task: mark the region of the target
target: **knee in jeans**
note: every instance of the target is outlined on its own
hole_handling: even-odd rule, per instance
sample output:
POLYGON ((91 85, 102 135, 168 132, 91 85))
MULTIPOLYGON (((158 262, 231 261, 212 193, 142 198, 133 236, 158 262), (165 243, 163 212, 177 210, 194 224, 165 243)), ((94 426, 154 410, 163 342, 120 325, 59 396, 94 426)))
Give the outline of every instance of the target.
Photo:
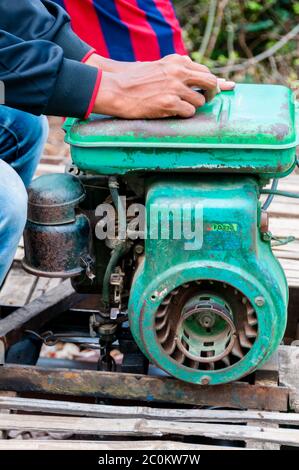
POLYGON ((1 195, 1 205, 1 218, 5 221, 4 225, 10 233, 15 233, 15 237, 21 236, 26 223, 27 215, 27 202, 28 198, 26 189, 21 179, 16 175, 15 181, 13 181, 10 187, 6 189, 5 194, 1 195))
POLYGON ((37 145, 43 146, 47 140, 49 128, 47 118, 44 116, 39 116, 27 115, 30 122, 27 128, 28 130, 28 135, 27 137, 30 143, 28 146, 33 147, 37 145), (30 133, 29 131, 30 128, 30 133))

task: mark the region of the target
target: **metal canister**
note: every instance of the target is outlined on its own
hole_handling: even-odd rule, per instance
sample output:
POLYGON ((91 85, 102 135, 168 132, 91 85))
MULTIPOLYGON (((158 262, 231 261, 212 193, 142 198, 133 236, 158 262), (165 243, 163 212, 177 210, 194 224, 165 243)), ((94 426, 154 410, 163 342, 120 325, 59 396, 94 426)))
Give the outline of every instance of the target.
POLYGON ((24 241, 25 257, 23 261, 24 269, 31 273, 39 276, 54 277, 72 277, 81 274, 85 269, 90 250, 90 227, 88 218, 82 214, 78 214, 76 209, 78 205, 85 197, 85 190, 77 177, 67 174, 52 174, 39 177, 33 181, 28 191, 28 218, 24 234, 24 241))

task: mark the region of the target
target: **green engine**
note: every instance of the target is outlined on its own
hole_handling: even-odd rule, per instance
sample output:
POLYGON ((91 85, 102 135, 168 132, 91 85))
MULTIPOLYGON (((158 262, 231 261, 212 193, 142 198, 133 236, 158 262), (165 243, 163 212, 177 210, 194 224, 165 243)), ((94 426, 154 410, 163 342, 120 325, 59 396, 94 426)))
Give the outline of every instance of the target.
POLYGON ((104 116, 93 116, 86 121, 70 119, 65 123, 66 141, 70 143, 74 166, 68 174, 40 177, 33 182, 29 192, 29 213, 25 236, 25 269, 40 275, 72 277, 75 288, 79 291, 101 293, 101 300, 99 307, 100 325, 117 329, 121 323, 120 319, 128 319, 131 332, 139 348, 152 363, 178 379, 197 384, 219 384, 237 380, 255 370, 271 356, 283 338, 287 318, 288 288, 284 272, 272 252, 266 207, 260 201, 262 190, 272 179, 276 180, 290 173, 296 164, 296 107, 290 90, 282 86, 260 85, 238 85, 234 91, 223 92, 199 110, 193 119, 170 119, 151 121, 127 121, 104 116))

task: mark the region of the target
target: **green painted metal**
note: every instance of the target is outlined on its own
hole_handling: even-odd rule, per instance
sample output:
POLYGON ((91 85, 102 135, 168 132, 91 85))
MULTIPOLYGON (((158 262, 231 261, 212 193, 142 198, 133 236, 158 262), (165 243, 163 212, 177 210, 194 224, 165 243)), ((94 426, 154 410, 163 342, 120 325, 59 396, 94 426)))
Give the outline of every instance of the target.
MULTIPOLYGON (((162 235, 158 239, 147 238, 145 245, 145 257, 135 276, 131 291, 129 310, 130 325, 134 338, 144 353, 156 364, 170 374, 187 382, 218 384, 233 381, 253 371, 269 357, 280 343, 284 333, 287 315, 288 289, 284 273, 279 263, 273 255, 269 241, 265 241, 260 231, 260 212, 258 208, 259 187, 255 179, 243 176, 203 177, 191 180, 179 178, 152 181, 148 187, 146 205, 148 215, 152 207, 164 207, 176 205, 176 211, 169 217, 173 223, 189 216, 183 210, 187 203, 202 203, 203 227, 202 245, 199 249, 187 250, 189 239, 163 239, 162 235), (158 308, 169 293, 179 286, 197 280, 212 280, 232 286, 243 294, 254 308, 258 319, 258 334, 251 348, 243 358, 229 367, 214 371, 193 369, 180 364, 166 354, 157 340, 155 328, 155 316, 158 308), (256 302, 261 296, 264 300, 264 304, 259 306, 256 302)), ((167 220, 159 218, 160 232, 162 234, 167 220)), ((196 214, 191 211, 189 217, 195 222, 196 214)), ((151 230, 148 216, 148 235, 151 230)))
POLYGON ((71 144, 73 161, 81 169, 103 174, 124 174, 132 172, 157 171, 187 171, 191 168, 196 171, 256 173, 269 177, 284 176, 294 168, 296 139, 295 105, 291 90, 283 86, 271 85, 257 85, 239 84, 234 91, 222 92, 214 100, 198 110, 194 118, 190 119, 138 120, 124 120, 103 116, 92 115, 86 122, 75 119, 67 120, 65 126, 67 142, 71 144))

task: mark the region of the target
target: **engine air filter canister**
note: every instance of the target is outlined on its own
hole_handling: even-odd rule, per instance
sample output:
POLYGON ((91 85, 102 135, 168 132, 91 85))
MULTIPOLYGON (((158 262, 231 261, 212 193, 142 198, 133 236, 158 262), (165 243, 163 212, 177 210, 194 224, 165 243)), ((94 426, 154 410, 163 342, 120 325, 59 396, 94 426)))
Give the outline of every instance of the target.
POLYGON ((24 241, 25 257, 23 261, 24 268, 29 272, 38 276, 55 277, 72 277, 81 274, 84 269, 84 259, 89 256, 90 227, 88 218, 84 215, 76 213, 76 208, 85 196, 85 190, 77 177, 67 174, 52 174, 39 177, 33 181, 28 191, 28 218, 24 234, 24 241))
POLYGON ((67 174, 51 174, 49 175, 44 175, 35 179, 31 184, 28 190, 28 220, 33 223, 45 225, 53 225, 69 223, 75 221, 75 208, 85 197, 85 190, 77 177, 67 174))

